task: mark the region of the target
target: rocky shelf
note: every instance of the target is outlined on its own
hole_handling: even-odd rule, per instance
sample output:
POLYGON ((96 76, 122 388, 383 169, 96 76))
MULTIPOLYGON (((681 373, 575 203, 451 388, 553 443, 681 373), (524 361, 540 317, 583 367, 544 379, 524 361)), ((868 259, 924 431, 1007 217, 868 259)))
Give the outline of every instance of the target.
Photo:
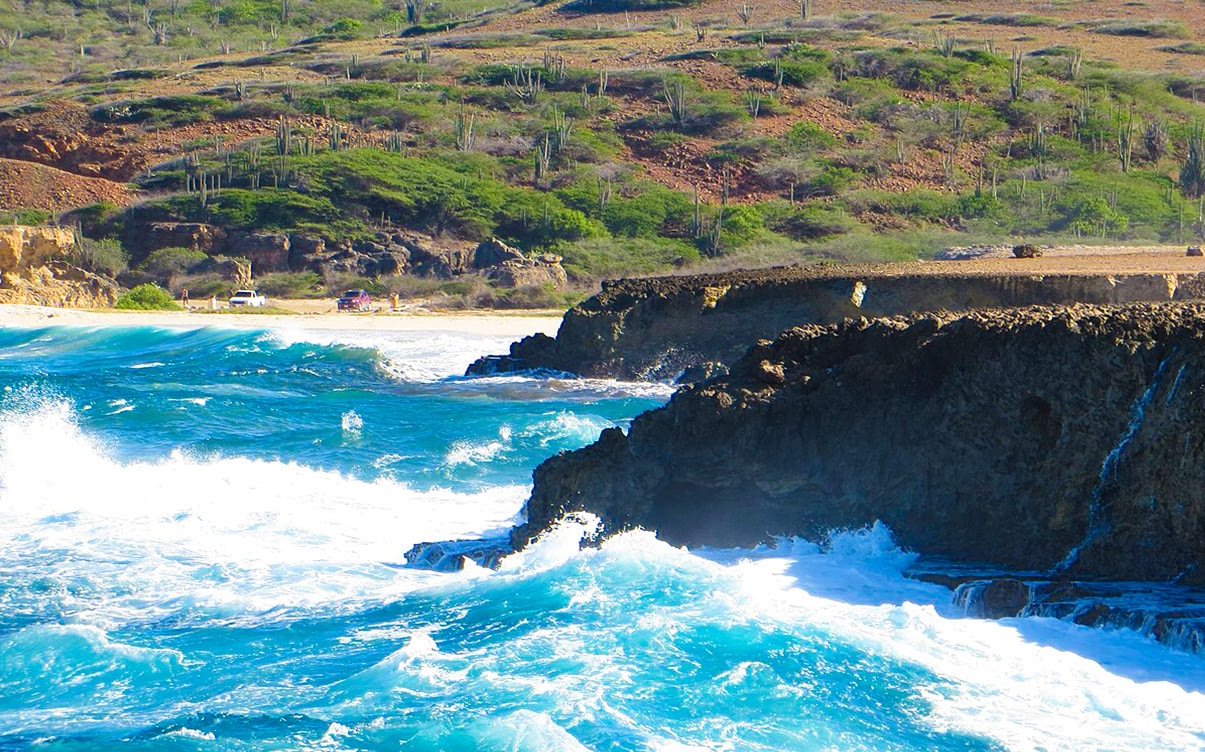
POLYGON ((938 262, 851 267, 828 265, 801 266, 700 275, 623 280, 605 284, 600 293, 566 313, 556 339, 540 334, 513 344, 508 354, 480 359, 469 368, 469 375, 522 370, 550 369, 590 376, 666 380, 684 375, 689 382, 721 372, 757 340, 774 337, 794 325, 835 323, 847 318, 887 316, 934 310, 962 311, 980 308, 1081 302, 1098 304, 1205 299, 1205 265, 1198 259, 1186 259, 1181 251, 1177 256, 1147 254, 1130 264, 1116 257, 1071 261, 1063 257, 969 262, 938 262))

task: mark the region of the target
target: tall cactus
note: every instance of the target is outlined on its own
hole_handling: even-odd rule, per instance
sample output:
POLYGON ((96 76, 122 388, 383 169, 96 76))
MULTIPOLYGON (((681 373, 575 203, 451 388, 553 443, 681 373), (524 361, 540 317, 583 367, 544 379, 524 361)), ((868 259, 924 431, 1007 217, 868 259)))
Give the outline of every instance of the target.
POLYGON ((278 118, 275 135, 275 140, 276 154, 279 156, 288 156, 292 149, 292 130, 287 118, 283 115, 278 118))
POLYGON ((1180 170, 1179 181, 1182 192, 1188 198, 1205 197, 1205 127, 1199 124, 1194 126, 1188 140, 1185 159, 1180 170))
POLYGON ((1023 82, 1024 70, 1024 56, 1019 49, 1014 48, 1011 58, 1012 62, 1011 66, 1010 81, 1010 99, 1015 100, 1019 98, 1023 92, 1024 80, 1023 82))

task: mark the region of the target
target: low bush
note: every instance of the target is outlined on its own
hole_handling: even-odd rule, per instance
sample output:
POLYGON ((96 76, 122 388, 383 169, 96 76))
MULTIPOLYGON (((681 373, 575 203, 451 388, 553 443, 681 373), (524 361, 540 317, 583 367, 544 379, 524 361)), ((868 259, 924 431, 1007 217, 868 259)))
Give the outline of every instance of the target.
POLYGON ((225 106, 225 101, 215 97, 198 95, 161 96, 144 100, 121 102, 99 106, 91 110, 91 117, 99 122, 120 123, 138 123, 149 127, 180 126, 212 119, 214 113, 225 106))
POLYGON ((129 261, 129 255, 118 241, 114 239, 105 239, 95 240, 84 237, 81 241, 78 253, 81 266, 94 272, 114 277, 127 269, 129 261))
POLYGON ((608 13, 628 11, 646 11, 670 9, 698 5, 702 0, 573 0, 562 7, 566 10, 581 13, 608 13))
POLYGON ((207 254, 201 251, 182 247, 166 247, 155 250, 140 264, 140 268, 146 271, 162 282, 167 282, 174 276, 186 273, 208 259, 207 254))
POLYGON ((141 284, 119 296, 115 308, 129 310, 180 310, 180 305, 176 303, 171 294, 166 290, 154 284, 141 284))
POLYGON ((700 257, 697 249, 687 241, 664 238, 596 238, 563 245, 558 249, 563 256, 563 264, 573 279, 581 281, 594 281, 602 279, 653 274, 666 269, 688 265, 698 261, 700 257))

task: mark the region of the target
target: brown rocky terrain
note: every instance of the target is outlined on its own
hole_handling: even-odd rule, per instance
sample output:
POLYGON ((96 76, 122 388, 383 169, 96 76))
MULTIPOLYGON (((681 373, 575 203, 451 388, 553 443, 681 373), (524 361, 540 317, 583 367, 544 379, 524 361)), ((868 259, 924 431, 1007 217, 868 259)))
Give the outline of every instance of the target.
POLYGON ((0 229, 0 303, 66 307, 109 307, 116 302, 117 288, 114 282, 76 267, 70 261, 76 240, 73 231, 61 228, 9 226, 0 229))
POLYGON ((628 435, 611 428, 591 447, 553 457, 537 469, 526 525, 514 532, 518 546, 569 511, 584 510, 599 514, 609 532, 641 525, 674 544, 748 546, 774 535, 820 536, 830 529, 886 522, 903 545, 926 554, 1078 577, 1205 583, 1205 508, 1199 491, 1205 481, 1205 305, 1165 303, 1116 306, 1062 306, 921 315, 797 327, 752 348, 725 377, 679 391, 666 407, 637 417, 628 435))
POLYGON ((129 205, 136 200, 138 194, 127 185, 98 177, 87 177, 37 163, 0 158, 0 209, 36 209, 57 213, 81 206, 102 202, 106 202, 119 206, 129 205))

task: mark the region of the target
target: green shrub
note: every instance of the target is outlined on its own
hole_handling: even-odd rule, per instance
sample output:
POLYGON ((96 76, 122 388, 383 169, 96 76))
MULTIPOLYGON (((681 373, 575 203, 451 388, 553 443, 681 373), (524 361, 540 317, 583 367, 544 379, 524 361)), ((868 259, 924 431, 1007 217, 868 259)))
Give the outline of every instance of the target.
POLYGON ((347 151, 327 152, 299 161, 307 174, 311 189, 329 205, 335 202, 366 220, 383 218, 395 224, 424 230, 436 235, 449 234, 478 240, 492 231, 496 214, 501 210, 506 199, 505 185, 492 178, 457 171, 447 160, 408 157, 369 149, 356 149, 347 151))
POLYGON ((773 60, 744 66, 740 70, 745 75, 783 85, 804 87, 829 76, 830 55, 827 51, 806 45, 792 44, 783 48, 780 55, 773 60))
POLYGON ((854 231, 861 226, 859 222, 838 206, 811 202, 795 205, 785 201, 772 201, 761 204, 759 208, 765 219, 766 227, 775 232, 796 240, 809 240, 843 234, 854 231))
POLYGON ((793 124, 790 130, 783 138, 791 150, 798 152, 811 152, 818 151, 835 146, 837 138, 817 124, 806 120, 802 120, 793 124))
POLYGON ((652 274, 695 263, 699 260, 699 252, 695 247, 684 241, 665 238, 595 238, 562 245, 559 250, 563 257, 563 265, 574 279, 585 281, 627 276, 652 274))
POLYGON ((763 238, 766 234, 765 219, 758 207, 753 205, 735 205, 727 208, 723 216, 723 243, 726 251, 737 249, 755 240, 763 238))
POLYGON ((506 240, 526 249, 554 249, 565 243, 587 238, 605 237, 608 231, 596 220, 591 219, 582 212, 567 207, 554 195, 523 189, 512 188, 506 191, 506 198, 496 215, 496 234, 506 240))
POLYGON ((113 239, 105 239, 95 240, 87 238, 82 238, 79 250, 80 262, 83 267, 94 272, 111 276, 115 276, 126 270, 129 262, 129 255, 118 241, 113 239))
POLYGON ((189 271, 208 258, 207 254, 202 251, 179 247, 166 247, 153 251, 142 263, 140 267, 162 281, 167 281, 172 277, 189 271))
POLYGON ((1160 51, 1180 54, 1201 55, 1205 55, 1205 44, 1198 42, 1184 42, 1177 45, 1165 46, 1157 48, 1160 51))
POLYGON ((645 11, 669 9, 696 5, 702 0, 573 0, 562 7, 566 10, 582 13, 607 13, 627 11, 645 11))
POLYGON ((949 88, 967 71, 970 63, 955 57, 946 58, 934 51, 919 51, 902 48, 894 48, 886 50, 875 50, 860 52, 854 58, 853 64, 847 73, 854 76, 875 79, 890 79, 900 88, 931 91, 949 88))
POLYGON ((872 212, 899 215, 913 219, 934 222, 946 222, 960 217, 962 208, 958 196, 934 191, 921 189, 900 193, 872 190, 856 191, 845 198, 851 209, 861 212, 872 212))
POLYGON ((115 308, 129 310, 181 310, 179 306, 168 291, 154 284, 141 284, 119 296, 115 308))
POLYGON ((227 189, 212 197, 203 207, 195 196, 177 196, 157 203, 177 219, 189 221, 210 221, 229 228, 250 229, 289 229, 302 225, 327 225, 342 217, 342 212, 326 197, 303 194, 293 190, 264 188, 259 190, 227 189))
POLYGON ((1190 38, 1192 34, 1183 22, 1175 20, 1136 21, 1119 21, 1104 23, 1093 27, 1092 31, 1103 34, 1157 38, 1190 38))
POLYGON ((22 208, 0 213, 0 222, 7 224, 14 224, 30 226, 36 226, 45 224, 50 220, 51 216, 50 212, 38 209, 22 208))
POLYGON ((120 123, 139 123, 145 126, 180 126, 211 119, 214 113, 226 104, 221 99, 209 96, 193 95, 155 97, 151 99, 103 105, 92 109, 90 113, 92 118, 101 122, 120 123))

